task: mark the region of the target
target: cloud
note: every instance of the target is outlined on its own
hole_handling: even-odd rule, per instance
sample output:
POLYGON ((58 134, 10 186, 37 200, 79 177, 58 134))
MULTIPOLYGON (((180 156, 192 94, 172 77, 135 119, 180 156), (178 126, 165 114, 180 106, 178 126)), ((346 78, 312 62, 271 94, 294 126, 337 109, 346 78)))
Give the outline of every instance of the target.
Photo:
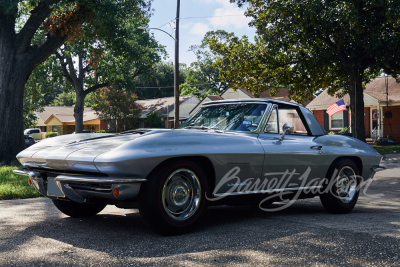
POLYGON ((230 0, 213 0, 224 6, 221 8, 217 8, 214 12, 214 17, 209 19, 211 25, 218 28, 240 29, 248 27, 248 23, 252 20, 244 15, 245 9, 239 8, 236 4, 228 2, 230 0))
POLYGON ((195 23, 191 29, 190 32, 190 34, 196 35, 203 36, 210 30, 209 26, 203 23, 195 23))

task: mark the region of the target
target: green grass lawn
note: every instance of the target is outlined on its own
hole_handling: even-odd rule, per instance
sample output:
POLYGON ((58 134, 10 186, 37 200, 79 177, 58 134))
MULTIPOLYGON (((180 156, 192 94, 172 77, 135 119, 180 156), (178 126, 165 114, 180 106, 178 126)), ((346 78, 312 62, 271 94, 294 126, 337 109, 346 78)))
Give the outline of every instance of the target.
POLYGON ((376 151, 382 155, 391 154, 396 154, 400 153, 400 145, 395 145, 391 146, 372 146, 376 151))
POLYGON ((0 166, 0 199, 17 199, 37 197, 42 196, 34 187, 29 185, 27 176, 23 176, 15 175, 12 171, 19 167, 9 166, 0 166))

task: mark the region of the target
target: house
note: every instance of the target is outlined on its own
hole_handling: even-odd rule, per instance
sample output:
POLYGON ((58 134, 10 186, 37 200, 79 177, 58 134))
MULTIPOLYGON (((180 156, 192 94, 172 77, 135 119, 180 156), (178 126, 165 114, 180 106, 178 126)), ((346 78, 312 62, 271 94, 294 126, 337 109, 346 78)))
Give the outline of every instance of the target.
POLYGON ((190 116, 194 115, 200 108, 202 105, 202 104, 213 101, 219 100, 223 100, 223 98, 221 96, 217 95, 207 95, 204 99, 195 106, 189 113, 190 116))
MULTIPOLYGON (((400 141, 400 85, 394 78, 381 76, 374 79, 367 84, 363 93, 364 105, 364 121, 366 137, 374 139, 381 138, 388 138, 393 140, 400 141), (388 85, 386 94, 386 81, 388 85)), ((327 90, 325 90, 306 106, 306 107, 312 111, 323 128, 327 131, 332 131, 336 132, 351 125, 351 117, 348 110, 337 113, 330 117, 326 112, 329 106, 341 99, 328 95, 327 90)), ((349 95, 344 95, 343 99, 349 111, 350 98, 349 95)))
MULTIPOLYGON (((70 106, 45 106, 43 112, 34 112, 37 118, 38 118, 37 122, 36 127, 40 128, 42 133, 51 132, 57 132, 61 134, 60 135, 73 133, 75 129, 74 107, 70 106)), ((84 129, 93 131, 106 130, 107 128, 107 124, 99 119, 93 110, 89 107, 84 108, 83 119, 84 129)))
MULTIPOLYGON (((236 90, 232 89, 233 88, 229 88, 222 92, 220 96, 216 96, 209 95, 204 99, 191 111, 190 110, 190 115, 192 115, 197 112, 197 111, 201 106, 204 103, 212 101, 230 99, 238 99, 255 98, 252 92, 245 89, 240 88, 236 90)), ((270 88, 267 89, 259 94, 259 98, 265 98, 278 100, 289 101, 294 103, 298 103, 293 100, 290 100, 288 96, 289 94, 289 88, 283 87, 278 89, 276 96, 270 96, 270 88)), ((308 100, 301 104, 305 107, 310 101, 308 100)))
MULTIPOLYGON (((163 97, 165 98, 150 99, 142 100, 138 100, 135 102, 142 107, 142 111, 139 118, 139 128, 144 127, 146 118, 151 112, 155 111, 163 117, 164 124, 166 128, 172 128, 174 123, 174 111, 175 97, 163 97)), ((179 118, 180 124, 187 120, 188 117, 190 116, 189 113, 200 101, 196 96, 192 95, 185 95, 179 97, 179 118)))

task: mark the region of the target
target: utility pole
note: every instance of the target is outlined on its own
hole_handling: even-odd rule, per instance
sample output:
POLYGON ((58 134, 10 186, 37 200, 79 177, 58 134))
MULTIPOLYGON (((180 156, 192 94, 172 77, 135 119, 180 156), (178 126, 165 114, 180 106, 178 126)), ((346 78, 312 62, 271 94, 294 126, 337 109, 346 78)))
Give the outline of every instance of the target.
POLYGON ((174 82, 174 93, 175 101, 174 124, 174 128, 178 128, 179 126, 179 26, 180 6, 180 0, 177 0, 177 8, 176 19, 175 40, 175 61, 174 82))

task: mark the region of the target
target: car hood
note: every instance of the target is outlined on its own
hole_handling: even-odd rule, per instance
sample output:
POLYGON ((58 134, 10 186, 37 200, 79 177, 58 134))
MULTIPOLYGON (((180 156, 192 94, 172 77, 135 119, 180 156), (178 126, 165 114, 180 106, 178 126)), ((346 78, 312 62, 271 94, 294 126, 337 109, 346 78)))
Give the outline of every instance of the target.
POLYGON ((121 145, 140 137, 144 132, 139 133, 117 134, 88 133, 64 135, 62 136, 49 138, 39 142, 22 151, 17 155, 17 159, 25 166, 28 167, 47 168, 52 169, 72 171, 88 171, 97 172, 97 170, 93 163, 94 160, 98 155, 116 148, 121 145))

